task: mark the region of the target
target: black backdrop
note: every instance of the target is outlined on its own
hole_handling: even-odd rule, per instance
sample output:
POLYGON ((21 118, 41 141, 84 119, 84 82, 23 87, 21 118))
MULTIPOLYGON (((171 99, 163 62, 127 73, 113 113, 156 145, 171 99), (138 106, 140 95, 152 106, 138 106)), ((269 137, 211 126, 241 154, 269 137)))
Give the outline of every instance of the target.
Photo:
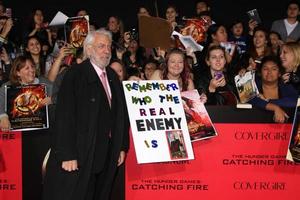
MULTIPOLYGON (((100 26, 104 26, 109 15, 117 15, 121 17, 127 27, 133 26, 136 22, 136 15, 137 9, 140 4, 146 4, 153 14, 155 9, 154 2, 156 1, 160 17, 164 17, 166 6, 170 3, 176 5, 181 16, 191 16, 195 10, 195 0, 172 0, 174 1, 167 0, 22 0, 2 0, 7 7, 12 7, 14 15, 20 21, 26 20, 33 8, 42 8, 45 14, 46 21, 51 21, 57 11, 61 11, 70 17, 75 15, 76 11, 82 8, 86 9, 90 14, 91 20, 100 26)), ((246 11, 254 8, 258 9, 261 16, 266 27, 269 28, 273 20, 285 17, 287 0, 239 0, 209 0, 212 8, 213 18, 216 22, 222 22, 228 25, 235 19, 239 18, 246 22, 247 18, 246 11)))

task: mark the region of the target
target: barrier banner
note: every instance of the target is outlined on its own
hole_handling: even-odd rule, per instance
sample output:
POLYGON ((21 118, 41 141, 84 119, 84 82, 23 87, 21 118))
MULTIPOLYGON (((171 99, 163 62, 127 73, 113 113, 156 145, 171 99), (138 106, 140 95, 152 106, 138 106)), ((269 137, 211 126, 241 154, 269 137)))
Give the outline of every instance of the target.
POLYGON ((22 139, 21 132, 0 132, 0 200, 22 200, 22 143, 22 139))
POLYGON ((214 125, 218 132, 218 136, 211 139, 193 142, 193 147, 195 160, 169 162, 149 164, 138 164, 135 155, 134 148, 131 147, 127 157, 126 168, 126 200, 182 199, 188 200, 197 199, 241 199, 245 200, 256 199, 266 199, 279 200, 288 198, 290 200, 298 200, 300 172, 300 165, 286 160, 286 156, 291 128, 291 124, 230 124, 216 123, 214 125))

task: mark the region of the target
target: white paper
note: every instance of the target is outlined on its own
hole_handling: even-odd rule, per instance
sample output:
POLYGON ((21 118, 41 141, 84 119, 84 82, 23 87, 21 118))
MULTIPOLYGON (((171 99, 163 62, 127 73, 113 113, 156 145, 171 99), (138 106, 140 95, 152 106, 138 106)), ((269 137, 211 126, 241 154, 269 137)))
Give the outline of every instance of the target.
POLYGON ((57 13, 50 23, 49 26, 55 26, 64 25, 68 19, 69 17, 67 16, 63 13, 59 11, 57 13))
POLYGON ((185 36, 184 36, 178 32, 174 31, 173 30, 172 36, 175 35, 179 37, 179 39, 185 48, 186 48, 190 47, 193 51, 193 52, 197 51, 201 51, 203 50, 203 46, 199 45, 193 38, 193 37, 189 35, 185 36))
POLYGON ((178 82, 173 80, 160 80, 158 81, 123 81, 123 86, 125 94, 133 140, 137 161, 139 164, 144 163, 165 162, 179 160, 189 160, 194 159, 194 156, 184 111, 179 89, 178 82))

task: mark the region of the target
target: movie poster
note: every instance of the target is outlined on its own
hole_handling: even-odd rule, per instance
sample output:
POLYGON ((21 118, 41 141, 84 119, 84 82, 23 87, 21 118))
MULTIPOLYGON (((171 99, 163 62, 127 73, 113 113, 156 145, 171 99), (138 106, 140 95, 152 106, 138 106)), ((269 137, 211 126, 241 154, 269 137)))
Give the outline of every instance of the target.
POLYGON ((6 86, 6 113, 8 114, 10 121, 12 130, 25 130, 44 129, 49 127, 48 116, 48 106, 41 105, 41 101, 46 97, 46 86, 41 84, 35 84, 37 85, 16 86, 18 87, 10 86, 6 86))
POLYGON ((77 17, 69 17, 65 25, 66 36, 67 41, 70 45, 76 49, 79 48, 83 47, 83 43, 89 31, 89 17, 87 16, 81 16, 77 17))
POLYGON ((201 102, 201 99, 199 94, 197 90, 189 90, 191 91, 186 91, 181 93, 181 97, 183 102, 183 106, 185 113, 186 118, 191 141, 195 141, 199 140, 206 139, 216 136, 217 136, 217 133, 206 109, 203 102, 201 102))
POLYGON ((243 76, 237 75, 234 77, 235 83, 239 97, 241 103, 246 103, 259 94, 255 81, 255 72, 253 71, 247 71, 243 76))
POLYGON ((134 144, 138 164, 144 163, 165 162, 169 161, 188 160, 194 159, 193 151, 184 112, 179 87, 177 81, 166 80, 162 81, 123 81, 123 86, 125 93, 127 108, 129 112, 130 123, 131 127, 134 144))
POLYGON ((291 134, 290 139, 289 146, 287 154, 287 159, 295 162, 300 163, 300 98, 298 98, 297 105, 294 118, 291 134))
POLYGON ((185 36, 189 35, 199 44, 205 41, 206 37, 206 32, 209 26, 207 21, 203 18, 197 19, 199 18, 191 18, 189 19, 183 18, 184 22, 185 22, 183 27, 180 29, 180 33, 185 36))

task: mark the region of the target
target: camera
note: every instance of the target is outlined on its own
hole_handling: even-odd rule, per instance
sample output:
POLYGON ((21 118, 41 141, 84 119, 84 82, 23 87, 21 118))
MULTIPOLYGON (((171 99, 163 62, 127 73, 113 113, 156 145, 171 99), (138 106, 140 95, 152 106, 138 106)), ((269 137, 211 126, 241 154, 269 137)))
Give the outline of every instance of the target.
POLYGON ((131 41, 132 40, 138 40, 138 33, 136 29, 134 28, 129 31, 131 41))
POLYGON ((290 74, 289 82, 294 83, 300 83, 300 78, 296 73, 292 72, 290 74))
POLYGON ((8 18, 12 18, 12 9, 10 8, 6 8, 6 15, 8 18))

